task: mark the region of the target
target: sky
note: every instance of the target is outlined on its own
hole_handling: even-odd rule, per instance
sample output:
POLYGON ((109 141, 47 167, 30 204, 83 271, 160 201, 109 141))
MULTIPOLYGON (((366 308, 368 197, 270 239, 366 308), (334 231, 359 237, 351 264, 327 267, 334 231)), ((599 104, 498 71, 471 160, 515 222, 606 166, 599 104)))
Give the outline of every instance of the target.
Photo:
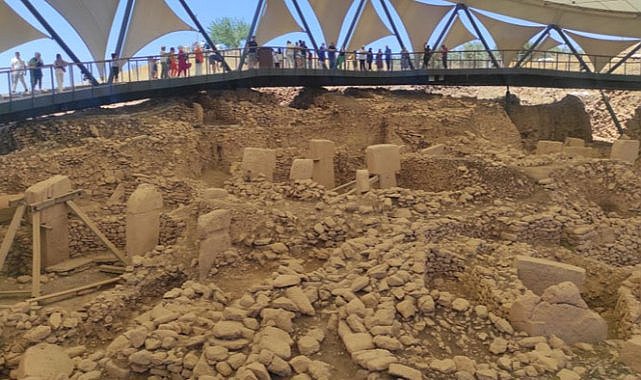
MULTIPOLYGON (((206 29, 214 19, 221 17, 232 17, 251 22, 259 0, 187 0, 188 4, 206 29)), ((89 51, 72 27, 52 8, 43 0, 31 0, 33 4, 67 43, 81 61, 93 61, 89 51)), ((24 60, 28 60, 37 51, 41 53, 45 64, 51 64, 55 58, 56 53, 61 53, 66 61, 71 61, 55 41, 48 39, 40 39, 16 47, 8 51, 0 52, 0 67, 7 67, 15 51, 20 51, 24 60)), ((172 46, 191 45, 197 41, 203 41, 203 37, 196 31, 170 33, 152 42, 135 55, 139 56, 158 55, 160 45, 172 46)), ((32 25, 46 34, 44 29, 19 0, 0 0, 5 2, 32 25)), ((317 37, 323 34, 307 0, 298 0, 312 33, 317 37)), ((125 2, 121 1, 111 33, 106 55, 113 51, 124 11, 125 2)), ((312 46, 306 34, 302 32, 282 36, 270 42, 271 46, 284 46, 287 40, 305 40, 312 46)), ((166 2, 181 19, 196 28, 178 0, 156 0, 166 2)), ((409 38, 393 7, 389 6, 390 11, 405 45, 411 46, 409 38)), ((395 51, 400 51, 400 46, 395 36, 390 36, 376 42, 375 46, 380 47, 388 45, 395 51)), ((378 1, 372 1, 384 23, 390 25, 378 1)), ((426 3, 439 5, 452 4, 442 0, 420 0, 426 3)), ((355 1, 345 20, 351 20, 356 12, 357 2, 355 1)), ((431 42, 446 23, 447 15, 434 33, 431 42)), ((342 41, 350 22, 345 21, 339 41, 342 41)), ((6 79, 0 76, 0 93, 6 88, 6 79)), ((494 46, 493 41, 481 24, 481 30, 488 38, 490 45, 494 46)), ((498 16, 504 20, 523 24, 522 21, 498 16)), ((463 22, 472 30, 466 17, 462 17, 463 22)), ((294 9, 290 0, 285 0, 290 9, 294 9)), ((294 17, 298 20, 298 15, 293 11, 294 17)))

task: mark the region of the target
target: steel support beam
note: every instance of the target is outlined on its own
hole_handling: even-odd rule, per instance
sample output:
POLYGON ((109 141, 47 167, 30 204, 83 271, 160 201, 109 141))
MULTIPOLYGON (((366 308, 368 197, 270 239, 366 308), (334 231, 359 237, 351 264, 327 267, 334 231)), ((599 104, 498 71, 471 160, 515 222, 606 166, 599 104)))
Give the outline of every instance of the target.
POLYGON ((351 39, 353 35, 353 33, 356 23, 360 17, 362 12, 365 5, 365 2, 370 0, 360 0, 360 2, 356 11, 356 12, 345 37, 342 45, 342 49, 346 49, 347 46, 351 39))
POLYGON ((92 74, 79 59, 59 35, 39 12, 31 3, 29 0, 21 0, 22 4, 28 9, 47 31, 51 36, 60 46, 65 52, 74 62, 80 69, 83 75, 95 86, 99 85, 98 81, 95 78, 92 74))
POLYGON ((582 68, 587 72, 592 72, 592 71, 586 63, 583 58, 576 49, 569 39, 565 34, 561 28, 556 25, 552 25, 552 29, 553 29, 558 33, 559 33, 562 38, 564 42, 568 46, 579 62, 582 68))
POLYGON ((639 43, 639 44, 614 65, 609 69, 607 73, 611 74, 641 49, 641 43, 639 43))
POLYGON ((131 14, 134 4, 134 0, 127 0, 127 2, 123 18, 119 32, 118 38, 115 50, 114 52, 119 59, 121 57, 122 49, 124 45, 125 36, 130 22, 131 14))
MULTIPOLYGON (((401 48, 401 49, 405 49, 405 46, 400 36, 400 34, 396 25, 392 17, 388 7, 385 1, 386 0, 380 0, 380 4, 381 4, 388 20, 392 27, 394 33, 401 48)), ((414 66, 412 62, 412 58, 409 61, 410 68, 414 70, 414 66)))
MULTIPOLYGON (((205 40, 212 49, 216 48, 213 41, 189 6, 188 5, 185 0, 179 0, 179 1, 193 22, 196 26, 198 30, 202 35, 205 40)), ((223 56, 219 54, 221 61, 225 71, 231 71, 223 56)))
POLYGON ((552 27, 548 25, 540 35, 535 41, 532 46, 528 49, 523 57, 519 60, 515 66, 515 68, 517 68, 521 66, 533 53, 540 44, 541 44, 545 37, 549 35, 551 28, 552 27))
POLYGON ((624 134, 624 130, 617 116, 615 111, 611 105, 609 101, 609 99, 605 93, 601 88, 600 93, 601 95, 607 110, 611 117, 619 134, 622 135, 624 134))
POLYGON ((240 60, 239 66, 237 70, 242 71, 248 50, 247 45, 251 38, 254 34, 259 18, 260 14, 264 7, 266 0, 259 0, 257 6, 249 31, 248 35, 242 50, 240 60))
POLYGON ((457 4, 455 7, 446 24, 435 42, 433 51, 436 51, 443 40, 451 27, 455 19, 458 15, 458 13, 461 8, 461 4, 457 4))
POLYGON ((486 40, 472 15, 467 6, 461 5, 460 7, 465 13, 473 27, 477 35, 481 41, 485 49, 493 63, 496 68, 501 68, 489 45, 486 40))
POLYGON ((293 3, 298 15, 300 18, 302 22, 305 29, 306 33, 310 39, 315 51, 318 53, 319 49, 319 47, 315 39, 312 34, 308 24, 304 15, 299 5, 297 0, 292 0, 292 4, 293 3))

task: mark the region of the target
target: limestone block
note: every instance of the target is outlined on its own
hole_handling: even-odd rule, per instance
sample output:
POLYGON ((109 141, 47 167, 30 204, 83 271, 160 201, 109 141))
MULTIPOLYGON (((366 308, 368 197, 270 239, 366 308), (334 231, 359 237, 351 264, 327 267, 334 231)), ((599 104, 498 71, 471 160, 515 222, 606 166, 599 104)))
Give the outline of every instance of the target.
POLYGON ((314 160, 310 159, 294 159, 290 171, 290 180, 305 180, 313 178, 314 166, 314 160))
POLYGON ((314 163, 312 179, 317 183, 328 189, 335 188, 334 160, 335 154, 335 143, 329 140, 324 140, 314 139, 310 141, 310 158, 314 160, 314 163))
POLYGON ((590 310, 580 296, 579 289, 571 282, 565 282, 550 287, 539 297, 530 292, 516 300, 512 305, 510 312, 510 321, 513 327, 523 331, 532 336, 550 336, 554 335, 560 338, 567 344, 573 344, 579 342, 593 343, 602 341, 607 338, 607 323, 600 315, 590 310))
POLYGON ((445 155, 446 153, 446 146, 443 144, 437 144, 421 150, 421 154, 431 156, 438 156, 445 155))
POLYGON ((536 153, 538 155, 545 155, 549 154, 562 153, 563 149, 563 143, 556 141, 552 141, 542 140, 537 142, 537 146, 536 153))
POLYGON ((218 199, 222 199, 226 198, 229 194, 225 189, 221 188, 208 188, 210 189, 205 189, 203 192, 203 197, 206 199, 211 200, 218 199))
POLYGON ((634 163, 638 157, 639 154, 640 142, 639 140, 618 140, 613 143, 610 156, 610 159, 615 160, 619 160, 634 163))
POLYGON ((536 294, 541 294, 549 287, 567 281, 574 283, 580 289, 582 289, 585 281, 586 273, 585 269, 571 265, 548 260, 518 255, 515 260, 518 276, 522 283, 536 294))
POLYGON ((599 152, 595 149, 589 147, 569 146, 565 145, 563 149, 563 154, 570 157, 598 158, 599 152))
POLYGON ((211 234, 205 239, 200 242, 198 263, 199 265, 199 275, 201 280, 206 279, 211 269, 221 254, 231 247, 231 239, 229 233, 226 231, 218 231, 211 234))
POLYGON ((396 186, 396 173, 400 171, 401 167, 400 160, 400 151, 398 146, 390 144, 382 144, 366 147, 366 154, 367 166, 370 173, 378 175, 380 188, 387 188, 396 186))
POLYGON ((566 137, 565 142, 565 146, 568 147, 585 147, 585 142, 584 140, 580 138, 566 137))
POLYGON ((210 212, 206 214, 199 216, 197 223, 198 225, 198 234, 200 239, 206 239, 211 234, 217 231, 228 231, 231 225, 231 211, 223 209, 219 209, 210 212))
POLYGON ((143 255, 147 252, 153 250, 159 241, 160 227, 160 216, 163 206, 162 194, 152 185, 148 184, 140 184, 127 201, 126 230, 126 251, 129 258, 138 255, 143 255))
POLYGON ((621 349, 620 354, 620 358, 623 363, 632 369, 638 372, 641 372, 641 336, 634 336, 624 343, 621 349))
MULTIPOLYGON (((68 212, 66 204, 58 204, 51 207, 47 208, 41 212, 41 223, 47 227, 41 230, 42 258, 43 267, 54 265, 67 260, 70 258, 69 247, 69 233, 68 212)), ((33 204, 64 195, 72 191, 72 184, 68 177, 57 175, 44 181, 34 184, 25 191, 25 200, 27 204, 33 204)))
POLYGON ((273 174, 276 164, 276 155, 275 150, 271 149, 255 148, 245 148, 243 152, 242 167, 243 176, 251 180, 255 179, 262 175, 268 180, 273 181, 273 174))
POLYGON ((369 181, 369 177, 370 175, 368 170, 357 170, 356 173, 356 192, 360 194, 370 191, 371 185, 369 181))
POLYGON ((63 348, 59 346, 45 343, 42 343, 31 347, 26 350, 21 359, 16 374, 18 379, 31 378, 41 378, 45 379, 52 378, 68 378, 74 370, 74 366, 73 362, 65 352, 63 348))

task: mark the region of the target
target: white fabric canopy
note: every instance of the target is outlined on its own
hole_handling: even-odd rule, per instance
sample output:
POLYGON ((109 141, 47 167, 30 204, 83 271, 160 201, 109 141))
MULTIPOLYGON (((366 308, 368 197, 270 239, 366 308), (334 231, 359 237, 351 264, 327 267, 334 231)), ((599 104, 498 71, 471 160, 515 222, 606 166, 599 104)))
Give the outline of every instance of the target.
POLYGON ((497 50, 503 50, 503 63, 504 67, 508 67, 518 53, 531 38, 545 29, 545 27, 539 26, 526 26, 507 23, 484 15, 474 11, 474 14, 481 22, 492 36, 497 46, 497 50))
POLYGON ((442 6, 420 3, 413 0, 391 0, 405 26, 410 38, 414 52, 420 52, 424 50, 424 45, 431 35, 436 27, 448 12, 452 10, 453 6, 442 6))
MULTIPOLYGON (((476 35, 472 34, 462 22, 458 16, 457 16, 453 24, 449 30, 445 39, 443 43, 449 49, 453 49, 467 42, 477 39, 476 35)), ((435 46, 435 49, 441 48, 435 46)))
MULTIPOLYGON (((508 16, 548 25, 554 24, 564 28, 598 34, 622 36, 627 37, 641 37, 641 18, 637 13, 621 12, 584 8, 573 5, 566 5, 544 0, 460 0, 460 2, 472 7, 508 16)), ((572 0, 573 4, 578 0, 572 0)), ((627 1, 637 3, 637 1, 627 1)))
POLYGON ((385 24, 383 23, 370 0, 366 0, 366 4, 358 22, 352 37, 349 43, 349 49, 350 51, 358 49, 382 38, 393 34, 385 24))
POLYGON ((61 14, 72 26, 80 36, 87 46, 93 58, 97 61, 105 59, 105 54, 110 32, 119 1, 117 0, 47 0, 47 2, 61 14))
POLYGON ((289 9, 283 0, 266 0, 266 6, 259 23, 256 33, 255 32, 257 44, 263 45, 275 38, 282 35, 293 32, 298 32, 303 31, 294 18, 289 9))
POLYGON ((131 57, 137 52, 149 43, 166 34, 177 31, 188 31, 193 29, 176 15, 166 3, 165 0, 136 0, 126 35, 121 57, 131 57))
POLYGON ((597 39, 584 36, 565 30, 563 31, 581 46, 582 49, 588 56, 594 67, 595 72, 599 72, 617 55, 628 48, 639 43, 639 40, 611 40, 597 39))
POLYGON ((321 0, 309 0, 310 5, 311 5, 322 28, 326 44, 334 43, 338 44, 338 37, 348 10, 352 5, 352 1, 346 0, 333 1, 321 0))
POLYGON ((562 44, 562 43, 554 39, 548 35, 534 50, 539 51, 548 51, 562 44))
POLYGON ((48 37, 32 26, 21 17, 3 1, 0 0, 0 25, 2 29, 0 33, 0 52, 3 52, 16 46, 30 41, 42 38, 46 38, 48 37))

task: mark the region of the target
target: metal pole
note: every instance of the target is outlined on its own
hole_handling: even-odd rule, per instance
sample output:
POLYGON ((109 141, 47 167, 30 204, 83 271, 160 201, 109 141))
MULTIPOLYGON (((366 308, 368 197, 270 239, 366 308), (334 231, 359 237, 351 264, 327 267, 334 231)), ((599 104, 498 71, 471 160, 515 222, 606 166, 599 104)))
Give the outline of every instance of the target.
POLYGON ((304 16, 300 7, 297 0, 292 0, 297 12, 303 23, 303 25, 309 38, 316 52, 318 53, 319 48, 311 32, 305 17, 304 16))
POLYGON ((519 68, 530 56, 534 51, 541 43, 546 36, 548 36, 551 29, 551 26, 547 26, 541 34, 535 41, 532 46, 528 49, 523 57, 519 60, 515 66, 515 68, 519 68))
POLYGON ((461 4, 457 4, 453 11, 451 15, 436 41, 435 40, 434 49, 432 50, 436 51, 443 40, 445 36, 445 35, 449 30, 450 29, 455 18, 458 14, 459 9, 461 8, 461 4))
POLYGON ((238 71, 242 71, 243 66, 246 58, 247 50, 247 44, 254 33, 257 25, 260 14, 265 4, 265 0, 259 0, 249 31, 247 38, 245 41, 245 45, 241 52, 240 62, 238 67, 238 71))
MULTIPOLYGON (((125 11, 122 21, 115 50, 115 54, 117 59, 121 57, 121 54, 124 43, 126 32, 128 28, 134 3, 134 0, 127 0, 125 11)), ((111 84, 114 78, 110 74, 108 83, 111 84)), ((110 63, 110 70, 112 65, 110 63)))
POLYGON ((65 52, 74 62, 80 69, 83 74, 89 79, 94 86, 96 86, 99 84, 92 74, 88 71, 84 65, 63 40, 58 34, 49 24, 46 20, 30 2, 29 0, 20 0, 34 16, 38 20, 51 36, 60 46, 65 52))
MULTIPOLYGON (((405 46, 400 36, 400 34, 395 23, 394 22, 391 16, 391 14, 387 5, 384 0, 379 0, 388 19, 392 27, 394 33, 401 48, 401 49, 405 50, 405 46)), ((412 71, 414 68, 411 58, 409 64, 412 71)))
POLYGON ((360 0, 360 2, 351 23, 342 45, 342 49, 345 49, 352 36, 356 23, 360 16, 367 0, 360 0))
POLYGON ((556 32, 560 34, 560 35, 564 41, 564 42, 570 49, 577 59, 584 70, 588 72, 592 72, 589 67, 578 52, 574 46, 562 30, 562 29, 555 25, 551 26, 556 32))
MULTIPOLYGON (((209 35, 205 30, 200 22, 189 6, 187 4, 185 0, 179 0, 179 1, 194 23, 199 31, 203 36, 208 45, 213 49, 215 46, 209 35)), ((223 56, 220 55, 223 65, 226 69, 226 71, 231 71, 223 56)))
POLYGON ((641 43, 639 43, 639 44, 614 65, 609 69, 607 73, 610 74, 612 73, 629 59, 640 50, 641 50, 641 43))
POLYGON ((500 66, 497 60, 489 46, 485 38, 482 34, 477 24, 467 6, 461 4, 461 8, 465 13, 482 43, 487 52, 495 67, 495 68, 499 68, 500 66))
POLYGON ((600 90, 601 95, 604 102, 606 106, 606 108, 610 115, 614 123, 616 128, 620 135, 624 135, 624 130, 616 114, 616 113, 610 103, 608 98, 603 90, 600 90))

